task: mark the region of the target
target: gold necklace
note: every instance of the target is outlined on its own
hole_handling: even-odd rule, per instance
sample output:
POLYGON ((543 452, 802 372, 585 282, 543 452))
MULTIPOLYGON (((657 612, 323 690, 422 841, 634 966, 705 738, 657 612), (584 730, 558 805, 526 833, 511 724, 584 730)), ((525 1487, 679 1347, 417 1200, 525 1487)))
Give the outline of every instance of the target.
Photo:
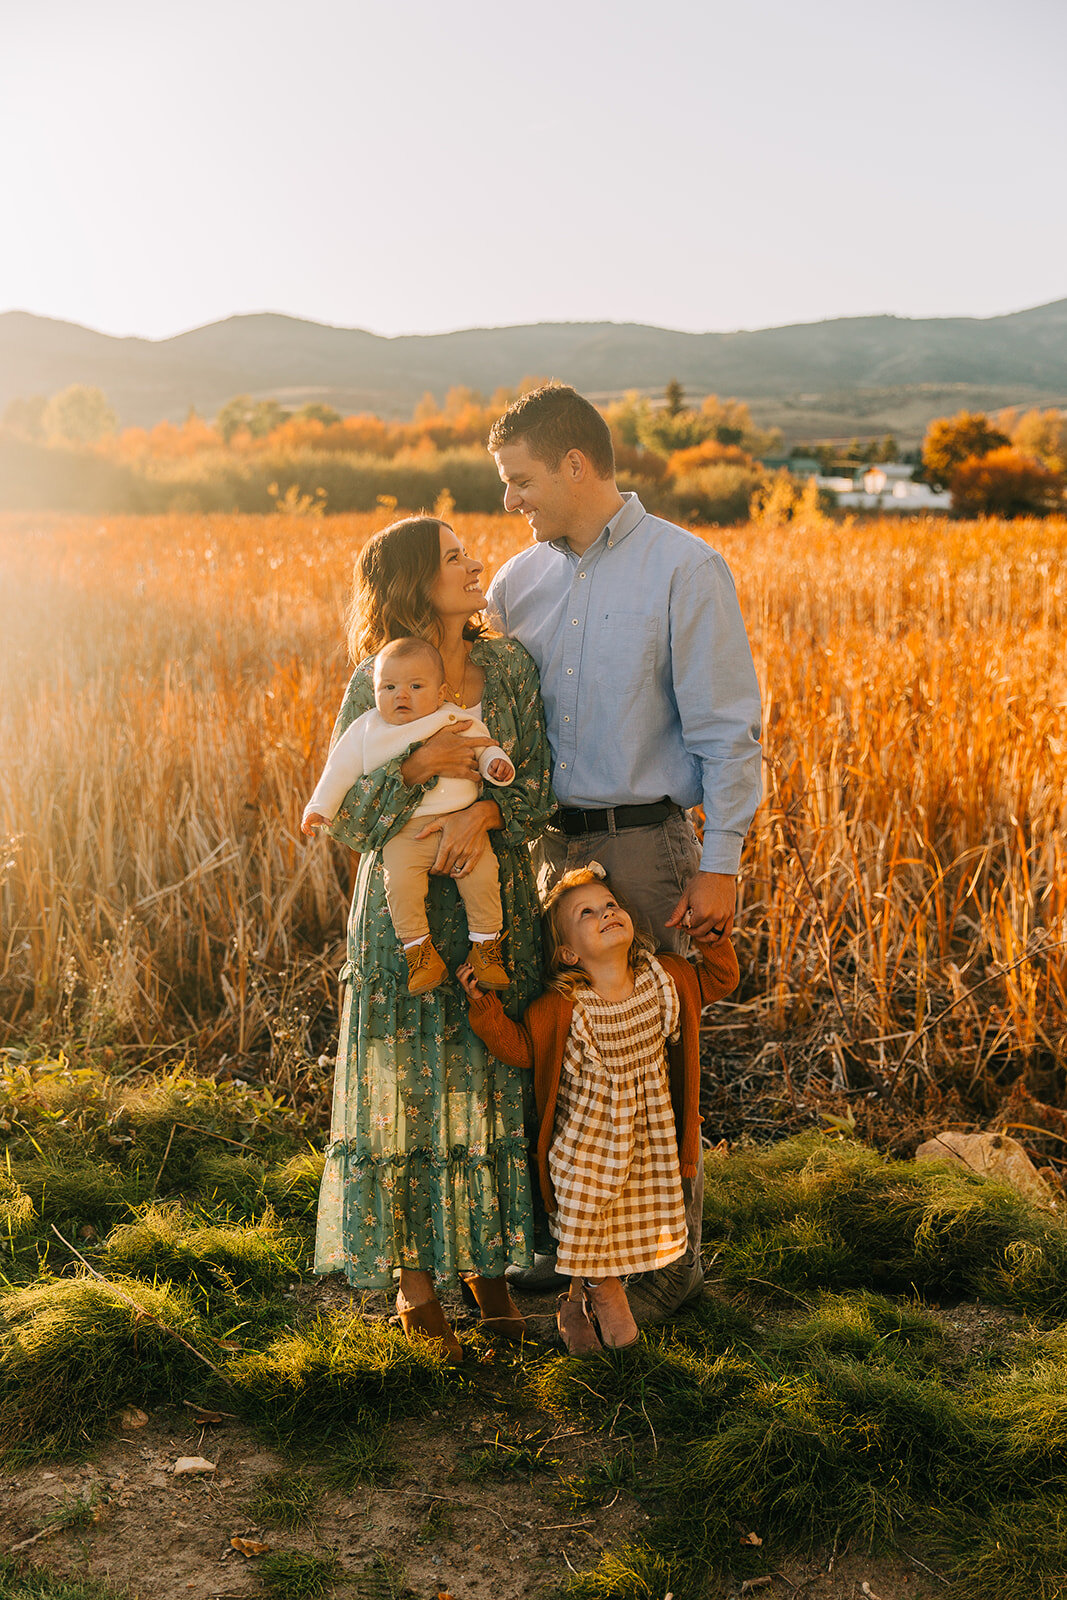
POLYGON ((460 688, 456 690, 450 683, 446 674, 445 681, 445 687, 455 704, 464 709, 468 709, 468 701, 464 698, 469 657, 469 652, 464 653, 463 669, 460 688))

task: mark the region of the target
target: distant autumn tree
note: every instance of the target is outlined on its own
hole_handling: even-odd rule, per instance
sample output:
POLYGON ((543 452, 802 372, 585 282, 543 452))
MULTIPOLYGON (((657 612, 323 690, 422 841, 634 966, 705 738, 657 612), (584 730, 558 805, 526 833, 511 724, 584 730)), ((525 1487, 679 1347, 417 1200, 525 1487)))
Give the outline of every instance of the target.
POLYGON ((677 417, 685 408, 685 396, 683 386, 679 380, 672 378, 665 387, 664 396, 665 410, 670 417, 677 417))
POLYGON ((47 396, 35 395, 28 397, 16 397, 10 401, 3 414, 3 426, 27 439, 39 439, 43 437, 43 416, 48 404, 47 396))
POLYGON ((75 384, 54 395, 45 406, 41 419, 42 430, 48 438, 75 444, 94 443, 115 431, 117 419, 102 390, 90 386, 75 384))
POLYGON ((249 395, 240 395, 233 398, 222 407, 215 420, 215 428, 228 445, 237 433, 245 429, 254 438, 264 438, 287 419, 288 412, 274 399, 254 401, 249 395))
POLYGON ((986 414, 963 411, 950 418, 935 419, 928 427, 922 447, 922 465, 924 475, 929 482, 949 485, 956 469, 971 458, 980 458, 1009 444, 1008 436, 993 425, 986 414))
POLYGON ((950 480, 953 509, 963 516, 991 515, 1007 517, 1044 514, 1063 507, 1064 477, 1034 458, 1009 445, 1004 445, 979 456, 969 457, 954 468, 950 480))
POLYGON ((314 401, 299 408, 291 414, 294 421, 316 421, 328 425, 339 423, 342 419, 341 414, 332 407, 324 403, 314 401))
POLYGON ((1062 411, 1050 409, 1043 412, 1035 409, 1024 414, 1011 428, 1011 443, 1018 449, 1036 458, 1055 472, 1067 473, 1067 416, 1062 411))

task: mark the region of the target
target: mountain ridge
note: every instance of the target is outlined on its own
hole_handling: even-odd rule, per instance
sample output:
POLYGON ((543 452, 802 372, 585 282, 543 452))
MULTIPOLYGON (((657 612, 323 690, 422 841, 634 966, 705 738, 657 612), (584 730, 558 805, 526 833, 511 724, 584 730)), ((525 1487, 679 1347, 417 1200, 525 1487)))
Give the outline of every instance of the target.
POLYGON ((208 417, 237 392, 297 405, 319 399, 346 411, 370 409, 387 416, 406 416, 427 389, 440 398, 455 384, 490 393, 532 374, 557 377, 598 398, 634 389, 656 392, 674 377, 693 395, 714 392, 747 400, 764 416, 832 396, 846 422, 851 408, 839 402, 850 394, 871 393, 907 391, 917 417, 923 391, 958 388, 993 394, 999 404, 1053 404, 1067 396, 1067 298, 993 317, 907 318, 888 313, 722 332, 689 333, 641 323, 595 322, 530 323, 389 336, 268 311, 241 313, 158 340, 106 334, 82 325, 19 310, 0 313, 0 409, 17 396, 53 392, 75 382, 103 388, 124 425, 181 419, 191 406, 208 417))

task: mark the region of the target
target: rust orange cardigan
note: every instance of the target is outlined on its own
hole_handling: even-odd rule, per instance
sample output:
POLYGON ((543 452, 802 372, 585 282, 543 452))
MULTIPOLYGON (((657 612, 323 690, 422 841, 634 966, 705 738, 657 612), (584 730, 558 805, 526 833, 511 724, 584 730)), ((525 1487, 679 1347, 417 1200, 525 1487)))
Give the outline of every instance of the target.
MULTIPOLYGON (((548 1212, 555 1212, 556 1203, 547 1165, 564 1051, 573 1012, 573 1001, 558 991, 548 990, 529 1005, 520 1024, 508 1019, 496 994, 486 993, 470 1003, 470 1024, 493 1056, 511 1066, 532 1070, 539 1123, 537 1153, 540 1182, 548 1212)), ((657 951, 657 958, 674 981, 679 998, 681 1018, 679 1040, 667 1047, 670 1088, 682 1176, 694 1177, 700 1149, 699 1080, 699 1028, 701 1008, 733 991, 740 978, 734 947, 728 942, 697 946, 701 959, 699 967, 666 950, 657 951)))

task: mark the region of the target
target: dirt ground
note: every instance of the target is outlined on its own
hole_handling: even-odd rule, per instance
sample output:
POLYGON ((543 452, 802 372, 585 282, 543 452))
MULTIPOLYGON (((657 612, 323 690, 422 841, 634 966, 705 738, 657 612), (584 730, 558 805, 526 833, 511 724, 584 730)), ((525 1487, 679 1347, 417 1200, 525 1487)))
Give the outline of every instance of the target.
MULTIPOLYGON (((42 1463, 0 1474, 0 1549, 60 1574, 106 1580, 140 1600, 212 1600, 261 1595, 256 1556, 246 1557, 231 1546, 234 1537, 279 1550, 336 1554, 341 1566, 338 1594, 461 1600, 547 1600, 572 1573, 594 1566, 603 1551, 641 1534, 652 1516, 632 1493, 620 1489, 609 1502, 578 1514, 561 1503, 559 1480, 603 1458, 603 1446, 535 1411, 519 1416, 511 1405, 493 1414, 491 1363, 483 1415, 468 1403, 423 1420, 395 1424, 389 1444, 398 1467, 389 1484, 341 1492, 325 1488, 308 1521, 294 1533, 264 1526, 251 1516, 247 1507, 263 1477, 288 1465, 234 1417, 202 1424, 195 1407, 159 1409, 140 1427, 125 1426, 81 1463, 42 1463), (492 1440, 499 1429, 538 1428, 550 1438, 544 1454, 556 1463, 551 1471, 471 1481, 462 1453, 492 1440), (214 1469, 197 1476, 174 1476, 174 1464, 183 1456, 204 1457, 214 1469), (49 1524, 80 1501, 93 1506, 68 1527, 49 1524), (388 1581, 372 1569, 384 1558, 390 1569, 388 1581)), ((943 1584, 919 1559, 877 1560, 827 1553, 819 1560, 789 1562, 772 1578, 713 1587, 707 1600, 791 1600, 932 1600, 943 1584)), ((337 1279, 300 1287, 302 1311, 350 1304, 347 1291, 337 1279)), ((529 1297, 521 1302, 539 1336, 550 1338, 552 1302, 529 1297)), ((365 1314, 389 1315, 385 1296, 357 1297, 365 1314)), ((321 1441, 321 1463, 329 1462, 329 1440, 321 1441)), ((464 1313, 455 1305, 454 1318, 463 1333, 464 1313)))

